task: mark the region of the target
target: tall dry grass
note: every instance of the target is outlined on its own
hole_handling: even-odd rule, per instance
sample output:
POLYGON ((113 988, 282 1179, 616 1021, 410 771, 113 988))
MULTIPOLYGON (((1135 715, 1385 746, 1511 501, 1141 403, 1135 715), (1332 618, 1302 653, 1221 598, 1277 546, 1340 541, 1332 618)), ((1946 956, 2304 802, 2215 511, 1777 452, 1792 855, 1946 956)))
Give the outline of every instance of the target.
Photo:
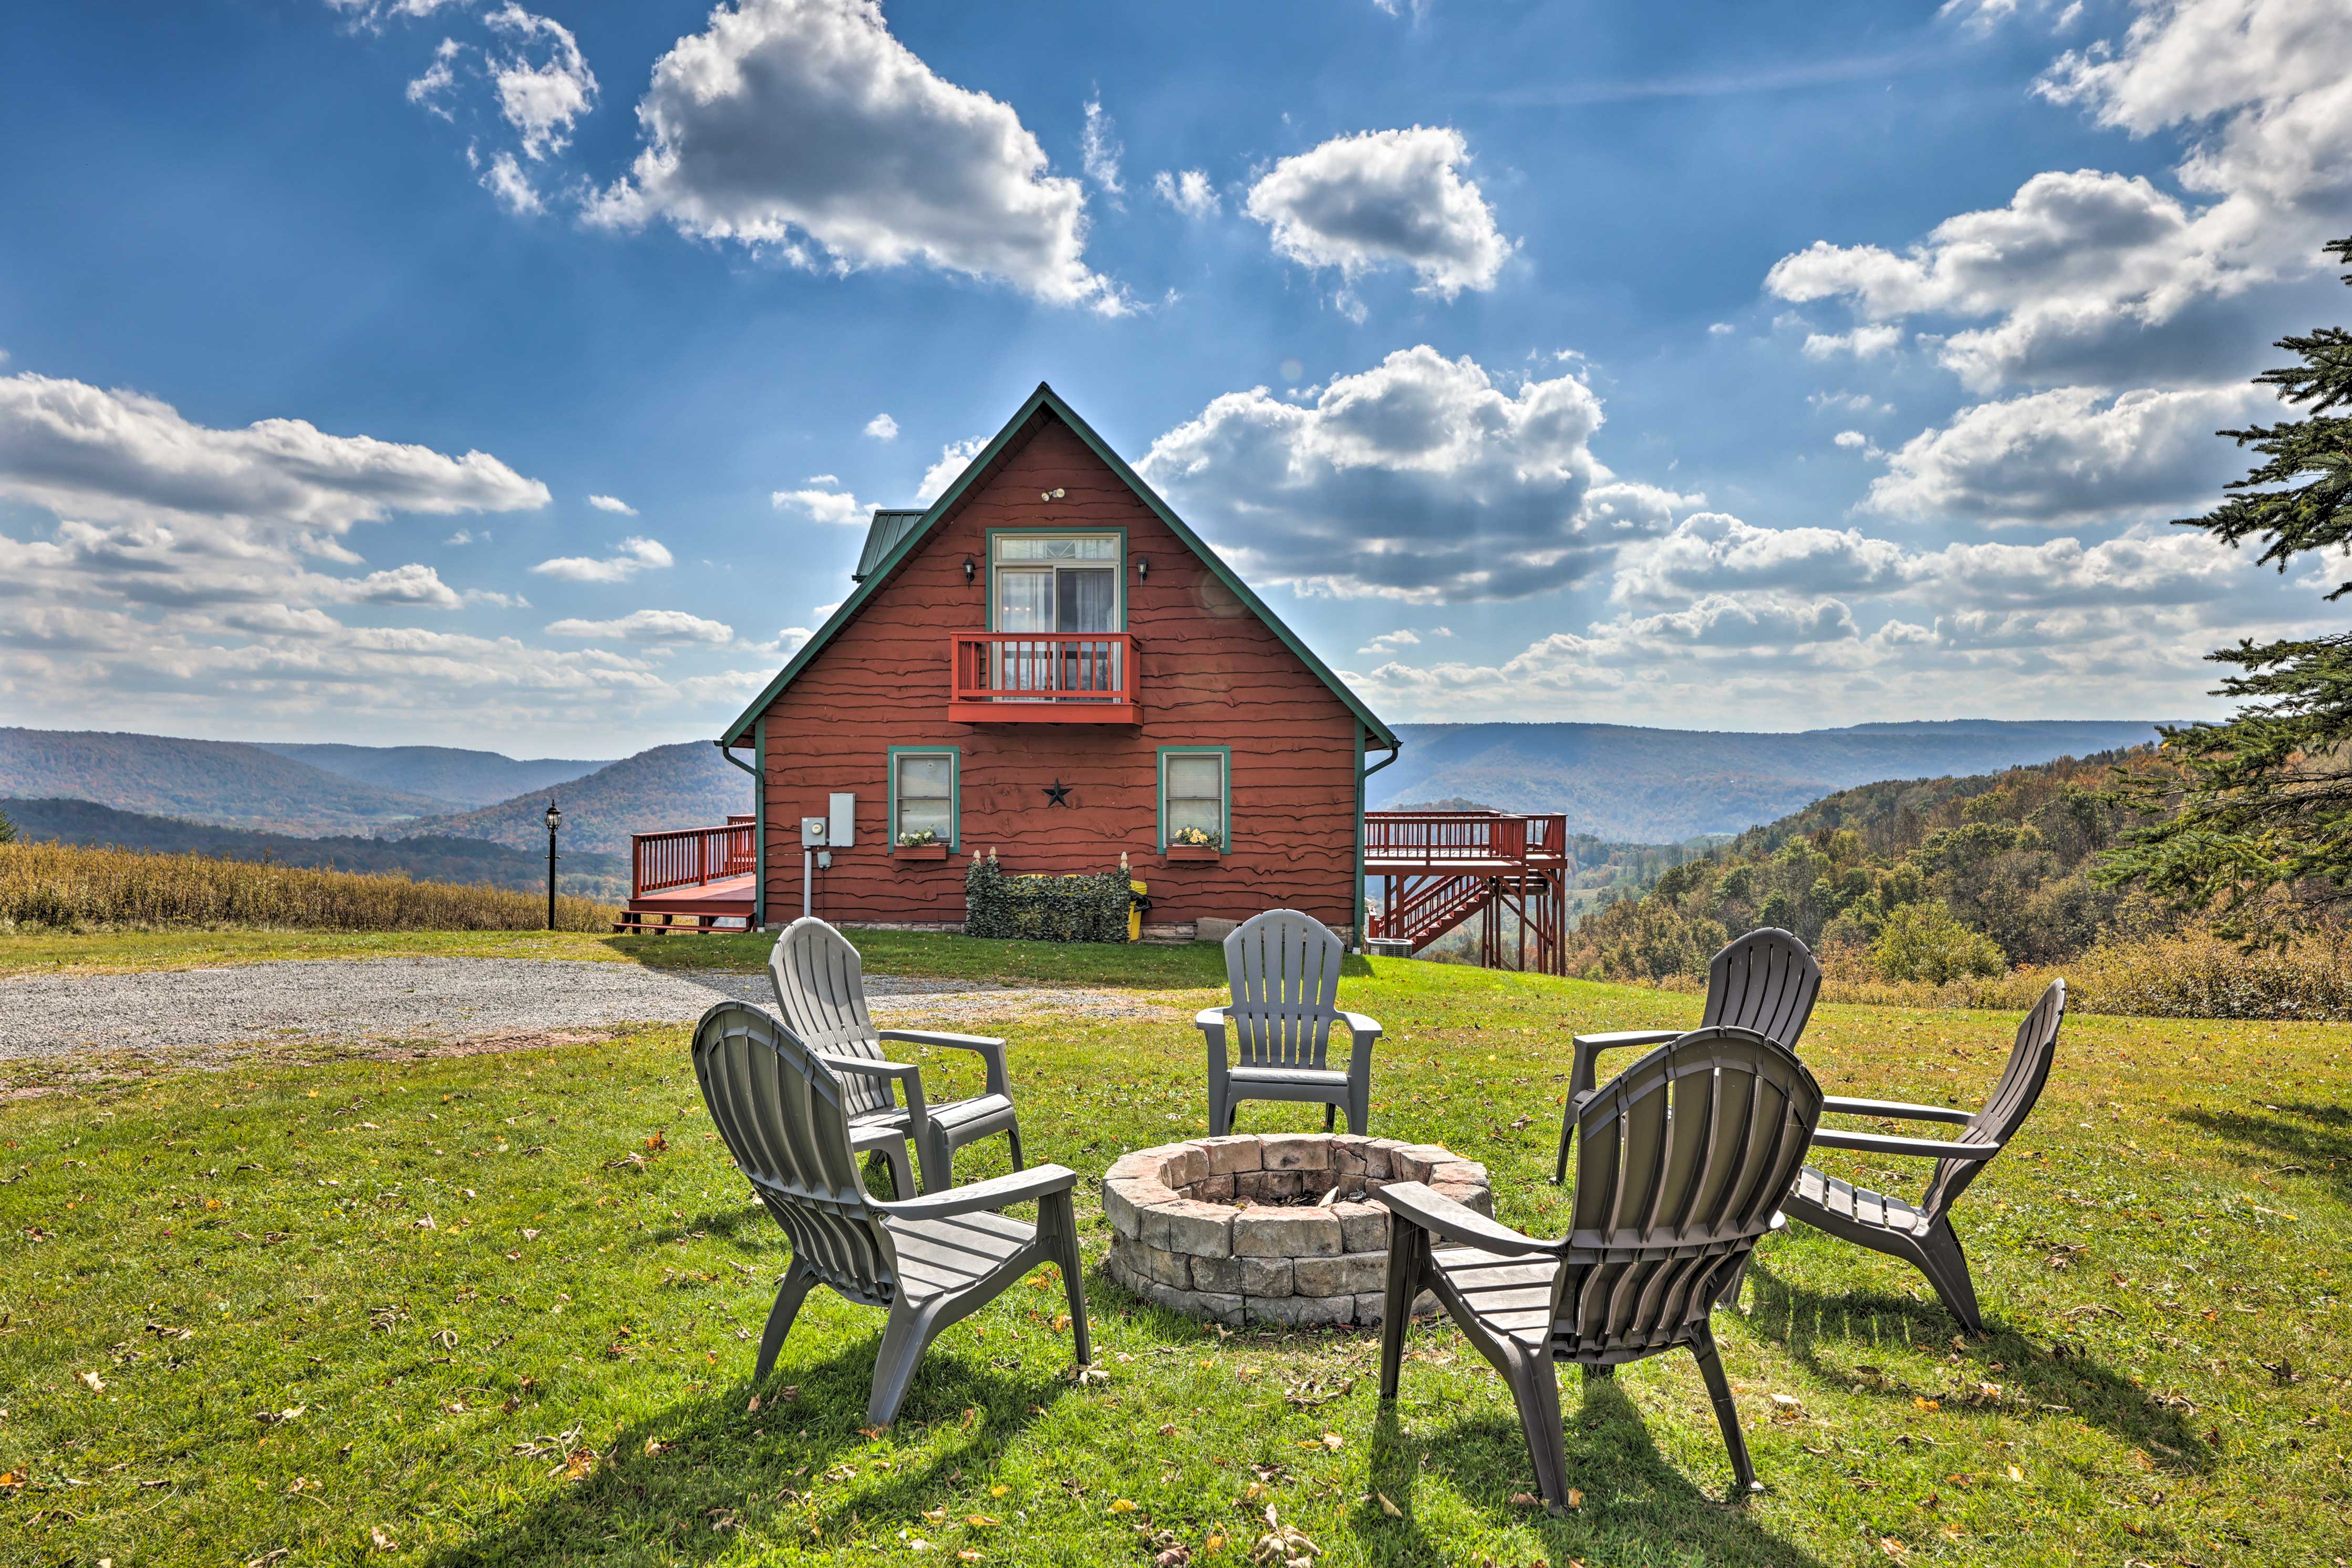
POLYGON ((1991 977, 1961 977, 1941 986, 1887 980, 1858 947, 1831 947, 1819 954, 1824 971, 1824 1000, 1865 1004, 2025 1010, 2054 977, 2067 979, 2069 1009, 2091 1013, 2174 1018, 2352 1021, 2352 956, 2309 939, 2284 951, 2244 952, 2234 943, 2201 931, 2177 935, 2105 941, 2073 960, 2046 967, 2022 967, 1991 977))
MULTIPOLYGON (((28 926, 64 929, 247 926, 362 931, 540 929, 547 921, 544 895, 494 887, 414 881, 403 874, 364 874, 176 854, 41 842, 0 844, 0 929, 28 926)), ((613 906, 577 897, 558 897, 557 927, 579 931, 608 931, 616 913, 613 906)))

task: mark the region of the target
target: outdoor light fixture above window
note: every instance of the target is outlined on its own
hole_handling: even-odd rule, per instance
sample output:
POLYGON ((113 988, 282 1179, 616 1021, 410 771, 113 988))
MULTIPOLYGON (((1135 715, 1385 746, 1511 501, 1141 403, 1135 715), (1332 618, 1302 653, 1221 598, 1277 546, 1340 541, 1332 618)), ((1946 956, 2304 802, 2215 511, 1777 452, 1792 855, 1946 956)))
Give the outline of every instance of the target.
POLYGON ((968 555, 962 561, 962 573, 968 586, 975 580, 978 568, 976 559, 968 555))
POLYGON ((1137 572, 1139 580, 1148 579, 1149 564, 1147 558, 1138 557, 1136 560, 1137 572))
POLYGON ((1051 501, 1065 498, 1066 491, 1063 487, 1057 487, 1051 490, 1041 493, 1041 501, 1051 501))

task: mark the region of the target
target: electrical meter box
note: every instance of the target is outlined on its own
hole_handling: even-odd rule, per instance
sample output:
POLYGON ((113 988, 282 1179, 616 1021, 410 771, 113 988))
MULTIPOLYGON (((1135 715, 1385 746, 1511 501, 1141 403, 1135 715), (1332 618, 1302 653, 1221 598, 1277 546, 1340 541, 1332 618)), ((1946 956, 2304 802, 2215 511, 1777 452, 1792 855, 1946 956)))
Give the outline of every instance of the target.
POLYGON ((804 848, 827 847, 829 821, 826 817, 813 816, 801 818, 801 841, 804 848))
POLYGON ((854 845, 855 793, 832 793, 829 798, 830 813, 827 838, 818 841, 832 849, 845 849, 854 845))

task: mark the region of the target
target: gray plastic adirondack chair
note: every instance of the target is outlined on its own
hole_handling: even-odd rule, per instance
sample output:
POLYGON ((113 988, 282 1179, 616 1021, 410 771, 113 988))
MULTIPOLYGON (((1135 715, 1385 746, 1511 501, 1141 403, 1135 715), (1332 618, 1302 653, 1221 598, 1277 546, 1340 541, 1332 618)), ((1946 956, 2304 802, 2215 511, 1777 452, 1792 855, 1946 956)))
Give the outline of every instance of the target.
POLYGON ((1382 1027, 1365 1016, 1340 1010, 1335 1004, 1344 950, 1339 937, 1319 921, 1296 911, 1276 910, 1256 915, 1228 936, 1223 944, 1232 1005, 1202 1010, 1195 1019, 1207 1042, 1211 1134, 1230 1134, 1234 1110, 1244 1099, 1323 1103, 1328 1131, 1344 1107, 1350 1134, 1364 1134, 1368 1124, 1371 1051, 1382 1027), (1333 1023, 1345 1023, 1352 1040, 1349 1065, 1344 1071, 1327 1067, 1327 1046, 1333 1023))
MULTIPOLYGON (((1794 1051, 1822 984, 1821 970, 1807 946, 1794 934, 1777 928, 1759 928, 1733 940, 1713 956, 1700 1028, 1727 1025, 1749 1029, 1794 1051)), ((1574 1125, 1576 1096, 1594 1087, 1598 1054, 1606 1050, 1654 1045, 1678 1038, 1679 1030, 1622 1031, 1575 1036, 1568 1102, 1556 1157, 1555 1184, 1565 1179, 1574 1125)))
POLYGON ((880 1153, 890 1165, 897 1197, 913 1197, 916 1186, 907 1168, 906 1141, 912 1140, 919 1153, 923 1191, 950 1186, 954 1151, 1001 1131, 1007 1135, 1013 1169, 1023 1169, 1022 1144, 1005 1063, 1003 1040, 947 1032, 876 1028, 863 994, 861 956, 840 931, 816 917, 802 917, 786 927, 774 945, 769 967, 782 1016, 804 1045, 826 1057, 856 1058, 892 1068, 888 1074, 862 1071, 845 1084, 853 1148, 880 1153), (883 1041, 968 1051, 980 1055, 987 1066, 985 1090, 979 1095, 940 1103, 926 1099, 918 1067, 885 1061, 883 1041), (893 1095, 894 1083, 905 1093, 903 1107, 893 1095))
POLYGON ((1381 1398, 1396 1398, 1410 1304, 1427 1288, 1511 1386, 1544 1500, 1557 1509, 1566 1499, 1567 1481, 1556 1364, 1571 1363, 1604 1377, 1619 1364, 1686 1346, 1697 1360, 1742 1491, 1759 1490, 1709 1324, 1712 1308, 1734 1291, 1758 1239, 1780 1223, 1775 1207, 1797 1176, 1824 1103, 1812 1076, 1790 1052, 1751 1030, 1716 1026, 1689 1032, 1643 1056, 1604 1087, 1582 1093, 1574 1110, 1581 1134, 1570 1235, 1555 1241, 1526 1237, 1414 1183, 1391 1185, 1373 1195, 1393 1212, 1382 1333, 1381 1398))
POLYGON ((1920 1205, 1860 1187, 1806 1166, 1783 1205, 1788 1216, 1865 1247, 1905 1260, 1923 1271, 1947 1309, 1973 1333, 1984 1331, 1968 1263, 1948 1217, 1954 1203, 2026 1120, 2047 1081, 2063 1022, 2065 1001, 2064 981, 2053 980, 2021 1025, 2010 1057, 1987 1103, 1978 1111, 1836 1097, 1824 1103, 1829 1113, 1958 1124, 1964 1129, 1956 1140, 1913 1138, 1830 1129, 1815 1134, 1814 1146, 1932 1158, 1937 1162, 1920 1205))
POLYGON ((754 1194, 791 1239, 791 1260, 761 1340, 753 1382, 765 1380, 808 1291, 821 1282, 854 1302, 888 1310, 873 1379, 866 1422, 879 1427, 894 1420, 924 1350, 940 1332, 986 1303, 1044 1262, 1057 1265, 1065 1285, 1077 1363, 1089 1364, 1091 1353, 1071 1194, 1076 1173, 1050 1164, 962 1187, 887 1203, 866 1193, 851 1136, 848 1083, 867 1073, 870 1063, 810 1051, 773 1016, 743 1003, 726 1000, 702 1015, 692 1045, 693 1064, 714 1123, 754 1194), (1003 1214, 1009 1206, 1034 1199, 1040 1207, 1034 1227, 1003 1214))

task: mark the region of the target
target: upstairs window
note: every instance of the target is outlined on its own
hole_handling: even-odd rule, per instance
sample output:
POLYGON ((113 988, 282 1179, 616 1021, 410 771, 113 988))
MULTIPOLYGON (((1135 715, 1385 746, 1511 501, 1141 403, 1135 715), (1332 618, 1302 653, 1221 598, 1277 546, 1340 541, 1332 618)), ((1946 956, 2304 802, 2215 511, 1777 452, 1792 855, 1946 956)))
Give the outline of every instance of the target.
POLYGON ((909 835, 931 834, 931 841, 954 849, 959 847, 959 751, 953 747, 939 748, 893 748, 890 753, 890 841, 894 847, 906 843, 909 835))
POLYGON ((1163 851, 1189 830, 1205 836, 1208 842, 1221 851, 1229 849, 1229 750, 1224 747, 1163 748, 1160 754, 1161 847, 1163 851))
POLYGON ((1125 538, 1119 534, 999 532, 991 536, 992 629, 1000 632, 1116 633, 1123 629, 1124 609, 1121 588, 1125 538))

